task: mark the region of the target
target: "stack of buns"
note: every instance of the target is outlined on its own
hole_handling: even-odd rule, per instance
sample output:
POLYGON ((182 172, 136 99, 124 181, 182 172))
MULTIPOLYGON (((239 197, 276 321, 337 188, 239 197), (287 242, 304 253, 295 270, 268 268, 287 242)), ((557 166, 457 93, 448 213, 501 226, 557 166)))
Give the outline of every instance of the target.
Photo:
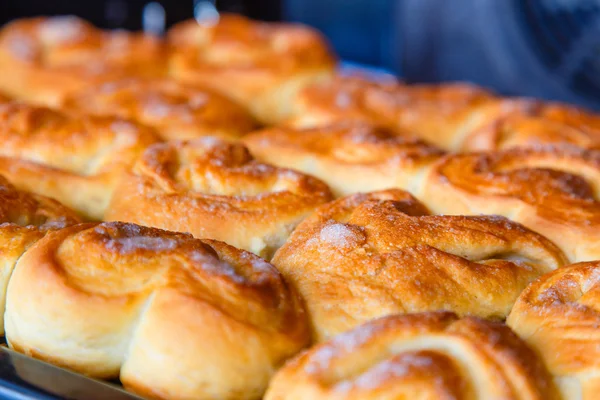
POLYGON ((593 400, 600 390, 600 115, 573 106, 523 98, 506 98, 467 83, 425 85, 347 75, 337 71, 336 58, 321 34, 301 25, 264 23, 226 14, 212 20, 181 22, 163 38, 135 32, 105 31, 73 16, 17 20, 0 29, 0 330, 12 349, 98 379, 118 379, 125 388, 149 399, 574 399, 593 400))

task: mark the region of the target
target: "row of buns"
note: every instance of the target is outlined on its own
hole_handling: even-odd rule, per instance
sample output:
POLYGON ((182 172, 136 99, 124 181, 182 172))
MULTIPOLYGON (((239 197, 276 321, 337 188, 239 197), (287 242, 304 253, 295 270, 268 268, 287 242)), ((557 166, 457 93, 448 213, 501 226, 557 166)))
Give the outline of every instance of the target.
POLYGON ((600 262, 569 264, 566 257, 551 241, 519 224, 497 216, 432 216, 413 196, 398 189, 353 195, 322 205, 298 226, 270 263, 253 254, 216 240, 195 239, 192 235, 121 222, 83 223, 75 213, 49 198, 20 191, 2 179, 0 216, 6 222, 0 225, 2 273, 0 297, 2 329, 9 345, 18 351, 97 378, 119 378, 126 388, 151 399, 257 399, 266 391, 265 399, 400 399, 418 395, 426 398, 593 399, 598 390, 598 288, 600 284, 600 262))
POLYGON ((245 136, 241 142, 205 136, 193 140, 164 142, 145 126, 109 117, 73 116, 64 112, 16 103, 0 104, 0 173, 20 188, 55 198, 90 220, 121 220, 218 239, 268 258, 280 247, 297 224, 318 206, 338 196, 392 188, 408 189, 435 214, 476 215, 502 215, 546 236, 558 245, 571 262, 599 260, 600 256, 598 221, 600 213, 600 155, 598 151, 562 146, 511 149, 493 152, 449 154, 416 140, 395 136, 370 125, 346 123, 299 132, 283 127, 270 128, 245 136))
POLYGON ((217 21, 183 22, 162 39, 135 33, 103 31, 73 17, 18 20, 0 30, 0 87, 8 95, 0 99, 0 296, 1 326, 8 344, 16 350, 96 378, 119 379, 126 388, 148 398, 165 399, 428 399, 594 399, 600 389, 598 290, 600 278, 599 214, 600 188, 599 117, 587 110, 529 99, 507 99, 468 84, 415 85, 336 75, 334 59, 320 35, 305 27, 257 22, 226 14, 217 21))
POLYGON ((341 121, 361 121, 383 126, 399 134, 418 137, 449 151, 495 150, 545 144, 570 144, 586 148, 597 148, 600 121, 595 114, 571 106, 528 99, 500 97, 484 89, 466 84, 424 85, 407 85, 388 78, 376 81, 357 77, 335 76, 336 58, 321 35, 304 26, 288 24, 257 23, 240 16, 224 14, 218 21, 186 21, 173 27, 165 39, 143 34, 121 31, 103 31, 76 17, 33 18, 14 21, 0 29, 0 91, 21 100, 96 114, 125 117, 155 127, 168 139, 187 139, 208 133, 237 138, 254 128, 253 119, 264 124, 284 123, 297 128, 322 126, 341 121))
POLYGON ((289 99, 305 84, 333 74, 335 59, 321 35, 305 27, 286 24, 259 24, 237 15, 221 15, 217 23, 213 20, 198 23, 192 20, 183 22, 173 27, 165 40, 148 34, 119 31, 103 31, 76 17, 36 18, 17 20, 3 27, 0 33, 0 89, 11 95, 32 101, 55 105, 61 105, 69 95, 94 84, 133 76, 148 79, 174 78, 179 81, 217 90, 248 107, 256 117, 265 122, 274 122, 287 116, 289 99))

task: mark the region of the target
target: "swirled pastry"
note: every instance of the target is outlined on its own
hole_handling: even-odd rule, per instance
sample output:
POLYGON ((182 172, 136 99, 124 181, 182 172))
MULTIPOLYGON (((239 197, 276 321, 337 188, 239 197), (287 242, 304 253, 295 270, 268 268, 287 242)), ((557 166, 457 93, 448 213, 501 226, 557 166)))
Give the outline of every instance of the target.
POLYGON ((562 249, 572 262, 600 259, 600 152, 562 146, 507 150, 500 152, 477 153, 454 155, 444 158, 433 167, 429 176, 425 181, 422 198, 434 213, 455 214, 498 214, 518 222, 544 235, 553 241, 562 249))
POLYGON ((75 213, 52 199, 18 190, 0 174, 0 334, 4 334, 4 321, 5 295, 9 279, 16 263, 26 249, 42 237, 49 230, 58 229, 81 222, 75 213))
POLYGON ((265 400, 351 400, 388 400, 409 399, 436 400, 440 399, 477 400, 503 399, 508 400, 547 400, 560 398, 549 374, 534 353, 505 325, 472 318, 459 319, 451 313, 425 313, 381 318, 315 347, 288 362, 275 376, 270 385, 265 400))
POLYGON ((239 248, 249 250, 268 259, 278 247, 282 245, 295 226, 318 206, 330 200, 332 196, 327 186, 315 178, 291 170, 279 168, 258 162, 243 145, 209 137, 189 141, 156 144, 146 150, 131 171, 123 179, 113 198, 106 216, 107 220, 120 220, 177 231, 189 232, 199 238, 210 238, 224 241, 239 248))
POLYGON ((0 104, 0 172, 20 189, 51 197, 74 209, 86 218, 93 219, 101 219, 117 182, 125 170, 131 166, 138 155, 149 145, 158 140, 153 131, 133 123, 113 118, 75 116, 46 108, 13 103, 0 104))
POLYGON ((489 104, 487 114, 496 117, 464 137, 463 143, 456 145, 463 151, 477 151, 500 150, 518 147, 538 147, 542 145, 553 145, 558 146, 567 145, 585 148, 600 148, 600 116, 585 110, 561 104, 521 99, 504 99, 489 104))
POLYGON ((198 84, 216 89, 245 105, 261 122, 272 123, 281 120, 289 115, 292 97, 306 84, 331 76, 335 65, 335 61, 321 35, 309 28, 301 25, 269 23, 254 21, 238 15, 222 14, 219 20, 201 23, 191 20, 177 24, 169 32, 170 43, 174 49, 171 58, 171 71, 174 78, 193 84, 198 84))
POLYGON ((498 319, 505 318, 520 292, 534 279, 565 264, 566 259, 557 247, 544 237, 504 218, 488 216, 429 216, 423 206, 407 193, 398 189, 349 196, 319 207, 314 214, 301 223, 271 261, 297 289, 304 299, 312 321, 314 337, 321 341, 376 317, 397 313, 448 310, 459 314, 498 319))
POLYGON ((50 105, 58 105, 62 100, 64 95, 98 81, 127 76, 157 77, 166 74, 167 49, 162 41, 149 35, 119 31, 103 31, 76 17, 42 17, 17 20, 4 26, 0 32, 0 89, 18 98, 50 105))
POLYGON ((281 127, 257 132, 246 137, 244 141, 254 155, 261 160, 280 166, 298 170, 321 179, 330 186, 336 195, 342 196, 358 192, 364 192, 392 188, 401 188, 415 193, 421 185, 421 179, 430 165, 442 155, 442 151, 418 139, 363 123, 338 123, 320 128, 297 129, 281 127))
POLYGON ((563 393, 563 398, 589 400, 596 399, 600 390, 600 324, 600 265, 597 261, 571 265, 545 275, 534 282, 521 294, 509 316, 507 322, 542 358, 563 393))
POLYGON ((287 286, 275 268, 256 256, 216 241, 200 241, 187 235, 122 223, 82 224, 49 233, 21 257, 13 273, 8 287, 6 311, 6 337, 10 346, 18 351, 94 377, 105 378, 119 377, 124 386, 149 398, 164 399, 260 399, 272 372, 288 357, 300 350, 308 341, 307 324, 300 300, 287 286))
POLYGON ((490 119, 489 112, 496 116, 500 109, 484 106, 494 102, 495 97, 490 93, 478 87, 461 83, 452 83, 440 85, 405 85, 387 82, 381 83, 361 78, 340 76, 333 80, 308 86, 297 96, 294 105, 294 116, 288 124, 298 127, 310 127, 327 125, 335 121, 345 120, 364 121, 415 134, 425 140, 447 149, 456 150, 462 141, 462 137, 490 119))
POLYGON ((191 139, 204 136, 218 136, 230 138, 237 138, 253 129, 256 123, 244 108, 223 96, 209 90, 184 86, 173 81, 161 80, 147 80, 132 78, 94 85, 67 98, 62 106, 69 110, 76 110, 95 115, 110 115, 133 120, 155 128, 164 140, 191 139))

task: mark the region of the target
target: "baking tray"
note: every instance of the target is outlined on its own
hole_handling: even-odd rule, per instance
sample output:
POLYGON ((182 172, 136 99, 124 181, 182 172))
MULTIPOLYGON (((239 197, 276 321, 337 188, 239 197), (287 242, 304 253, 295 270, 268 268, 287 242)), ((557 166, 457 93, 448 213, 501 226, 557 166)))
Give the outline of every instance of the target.
POLYGON ((10 400, 103 400, 140 400, 141 398, 124 390, 119 385, 92 379, 16 352, 3 345, 0 349, 0 398, 10 400))

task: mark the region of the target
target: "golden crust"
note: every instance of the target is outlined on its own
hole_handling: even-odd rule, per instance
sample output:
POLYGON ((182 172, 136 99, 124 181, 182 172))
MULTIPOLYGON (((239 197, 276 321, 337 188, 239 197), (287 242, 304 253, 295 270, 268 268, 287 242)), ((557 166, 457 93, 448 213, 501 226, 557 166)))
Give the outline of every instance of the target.
POLYGON ((307 84, 331 75, 335 66, 335 61, 329 50, 324 38, 314 30, 301 25, 268 23, 253 21, 238 15, 222 14, 219 20, 199 24, 194 20, 185 21, 174 26, 168 35, 173 50, 171 58, 171 73, 176 79, 213 88, 224 93, 249 108, 257 118, 264 122, 271 123, 281 120, 289 114, 291 101, 300 88, 307 84))
POLYGON ((46 108, 13 103, 0 104, 0 173, 7 177, 17 188, 51 197, 60 201, 89 219, 102 219, 104 211, 109 201, 117 181, 125 170, 129 168, 139 154, 150 144, 158 140, 153 131, 130 122, 108 117, 95 117, 75 116, 46 108))
POLYGON ((112 200, 106 216, 107 220, 122 220, 176 231, 189 232, 199 238, 211 238, 224 241, 239 248, 247 249, 268 259, 277 248, 281 246, 294 227, 318 206, 330 200, 332 196, 327 186, 319 180, 292 170, 282 169, 256 161, 243 145, 211 137, 206 137, 191 141, 156 144, 146 150, 131 172, 124 177, 112 200))
POLYGON ((273 128, 251 134, 244 138, 244 142, 256 158, 283 167, 295 169, 319 178, 329 185, 337 196, 343 196, 358 192, 365 192, 393 188, 400 188, 415 193, 420 185, 420 180, 430 165, 442 155, 442 151, 418 139, 405 135, 400 135, 386 129, 363 123, 337 123, 319 128, 296 129, 283 127, 273 128))
POLYGON ((460 146, 462 151, 478 151, 501 150, 519 147, 537 147, 543 145, 551 145, 560 146, 567 145, 585 148, 600 148, 600 116, 579 108, 555 103, 546 103, 539 101, 519 99, 504 99, 489 105, 488 115, 496 115, 490 121, 466 136, 460 146), (492 110, 497 107, 496 113, 492 110))
POLYGON ((461 216, 429 216, 422 205, 407 193, 399 190, 389 190, 346 197, 320 207, 296 229, 285 244, 275 255, 272 262, 297 289, 305 300, 312 322, 314 337, 320 341, 352 328, 372 318, 395 313, 447 310, 460 314, 500 319, 505 318, 517 297, 527 284, 544 273, 565 265, 566 259, 557 247, 545 238, 505 218, 492 216, 465 217, 461 216))
POLYGON ((425 181, 422 198, 435 213, 466 215, 473 214, 498 214, 518 222, 548 237, 562 249, 572 262, 600 259, 600 152, 562 146, 505 150, 507 151, 451 155, 441 160, 432 168, 429 176, 425 181))
POLYGON ((465 135, 498 118, 510 110, 497 106, 498 102, 495 96, 479 87, 462 83, 452 83, 440 85, 416 85, 408 86, 404 101, 399 103, 397 119, 400 127, 444 148, 453 151, 460 149, 464 140, 465 135))
POLYGON ((259 399, 272 373, 285 359, 300 350, 308 341, 307 325, 299 297, 289 289, 275 268, 256 256, 216 241, 200 241, 188 235, 123 223, 80 224, 49 233, 26 252, 19 261, 9 284, 6 311, 6 336, 10 346, 25 353, 94 377, 119 377, 126 388, 132 388, 151 398, 188 398, 259 399))
POLYGON ((158 77, 166 74, 167 49, 160 39, 147 35, 122 31, 103 31, 76 17, 42 17, 17 20, 4 26, 0 32, 0 88, 18 98, 50 105, 59 105, 65 95, 95 82, 129 76, 158 77))
POLYGON ((540 355, 562 391, 565 399, 578 398, 584 400, 596 399, 600 390, 600 330, 600 265, 597 261, 570 265, 545 275, 530 285, 520 296, 507 320, 508 324, 540 355))
POLYGON ((417 135, 427 141, 451 150, 456 149, 457 132, 469 132, 479 126, 481 117, 473 112, 494 100, 494 95, 476 86, 460 83, 452 83, 440 85, 405 85, 395 82, 379 82, 357 77, 339 76, 332 80, 308 86, 298 95, 294 103, 294 118, 288 123, 297 127, 310 127, 327 125, 335 121, 348 120, 366 122, 417 135))
POLYGON ((299 128, 306 128, 326 126, 341 121, 351 121, 369 123, 385 127, 389 129, 397 129, 395 98, 404 93, 406 86, 396 81, 387 80, 382 82, 368 79, 358 76, 353 76, 336 75, 332 80, 313 84, 303 89, 294 100, 292 118, 286 123, 299 128))
POLYGON ((0 175, 0 334, 4 334, 4 314, 7 286, 16 263, 27 248, 43 237, 47 231, 66 227, 81 222, 75 213, 54 200, 49 198, 17 190, 13 185, 0 175))
POLYGON ((62 105, 63 108, 98 115, 110 115, 133 120, 156 129, 164 140, 178 140, 191 139, 204 136, 217 136, 237 139, 254 128, 256 123, 244 108, 223 96, 209 90, 182 85, 172 81, 131 78, 122 80, 104 82, 98 85, 94 85, 67 98, 62 105))
POLYGON ((378 82, 358 77, 339 76, 333 80, 312 85, 301 91, 294 102, 294 117, 287 124, 297 127, 311 127, 328 125, 337 121, 348 120, 366 122, 385 126, 390 129, 410 133, 451 151, 498 150, 519 147, 533 147, 541 145, 572 145, 585 148, 600 148, 600 117, 586 110, 558 103, 550 103, 528 99, 514 99, 498 98, 481 88, 469 84, 455 83, 439 85, 406 85, 396 82, 378 82))
POLYGON ((547 400, 560 398, 549 374, 534 353, 505 325, 472 318, 460 319, 451 313, 425 313, 388 317, 375 320, 307 351, 287 363, 275 376, 271 382, 265 400, 377 399, 381 400, 414 399, 417 392, 419 399, 428 400, 447 399, 467 400, 474 399, 547 400))

